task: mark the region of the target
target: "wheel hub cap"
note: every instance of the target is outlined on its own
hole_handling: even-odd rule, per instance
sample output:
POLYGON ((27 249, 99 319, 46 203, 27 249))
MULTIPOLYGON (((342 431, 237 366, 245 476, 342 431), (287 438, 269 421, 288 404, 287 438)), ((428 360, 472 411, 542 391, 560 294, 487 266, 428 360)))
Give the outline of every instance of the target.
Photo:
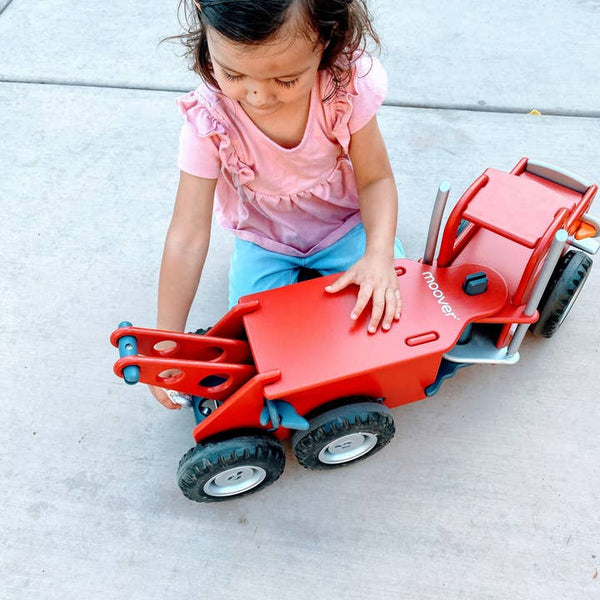
POLYGON ((262 467, 247 465, 229 469, 214 476, 206 482, 203 489, 205 493, 211 496, 216 497, 230 496, 243 493, 259 485, 266 478, 266 472, 262 467))
POLYGON ((319 453, 318 457, 321 462, 327 464, 338 464, 348 462, 356 459, 366 454, 376 446, 377 442, 377 436, 371 433, 363 432, 357 432, 341 437, 326 445, 319 453))

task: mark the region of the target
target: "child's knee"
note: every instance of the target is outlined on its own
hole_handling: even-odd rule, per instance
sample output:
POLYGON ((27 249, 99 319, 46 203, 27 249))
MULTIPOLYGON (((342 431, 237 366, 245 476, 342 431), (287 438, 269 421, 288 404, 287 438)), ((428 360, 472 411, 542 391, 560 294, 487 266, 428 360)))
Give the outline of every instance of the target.
POLYGON ((298 269, 294 268, 289 268, 280 271, 272 272, 268 272, 244 271, 235 273, 230 270, 229 285, 229 307, 231 308, 236 305, 241 297, 252 294, 288 285, 297 281, 298 275, 298 269))

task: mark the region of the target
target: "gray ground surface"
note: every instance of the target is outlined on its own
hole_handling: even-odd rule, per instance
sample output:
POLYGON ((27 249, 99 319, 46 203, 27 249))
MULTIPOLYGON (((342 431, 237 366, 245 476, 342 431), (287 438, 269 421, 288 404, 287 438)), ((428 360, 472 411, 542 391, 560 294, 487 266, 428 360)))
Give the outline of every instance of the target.
MULTIPOLYGON (((527 338, 517 366, 468 368, 444 385, 437 397, 395 410, 397 436, 380 455, 344 470, 324 473, 303 470, 290 455, 282 479, 261 494, 219 505, 195 505, 181 495, 174 480, 178 459, 192 444, 190 414, 162 410, 142 387, 126 388, 111 372, 116 353, 107 341, 110 331, 123 319, 152 326, 158 266, 177 178, 175 158, 179 121, 174 91, 195 85, 171 46, 156 47, 157 40, 177 28, 173 6, 0 1, 0 191, 4 220, 1 245, 0 312, 3 316, 0 358, 6 383, 0 426, 0 599, 58 598, 283 598, 524 599, 596 598, 600 593, 598 423, 600 279, 594 271, 569 319, 552 341, 527 338)), ((470 1, 454 9, 432 1, 402 3, 387 0, 376 5, 390 80, 390 96, 380 115, 401 197, 398 231, 411 258, 421 257, 435 188, 443 178, 453 182, 453 201, 487 165, 509 170, 523 154, 558 165, 599 181, 600 119, 594 117, 600 90, 596 76, 600 3, 591 0, 522 5, 511 0, 494 11, 470 1), (524 115, 532 107, 546 108, 560 116, 524 115)), ((215 226, 210 256, 190 322, 204 327, 226 311, 226 269, 232 240, 215 226)))

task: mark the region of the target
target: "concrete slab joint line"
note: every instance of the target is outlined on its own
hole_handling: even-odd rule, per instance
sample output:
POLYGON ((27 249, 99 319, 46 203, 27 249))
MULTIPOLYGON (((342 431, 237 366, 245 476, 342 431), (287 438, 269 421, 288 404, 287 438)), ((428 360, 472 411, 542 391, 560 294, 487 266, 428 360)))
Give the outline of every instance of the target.
MULTIPOLYGON (((83 82, 47 79, 41 80, 23 78, 15 79, 0 79, 0 83, 15 84, 50 85, 70 87, 89 87, 111 89, 119 89, 158 92, 188 93, 188 88, 168 87, 156 87, 119 84, 120 83, 83 82)), ((450 110, 468 112, 499 113, 512 114, 527 114, 531 111, 531 107, 514 107, 506 106, 458 104, 428 103, 416 103, 393 101, 384 101, 383 106, 414 109, 439 110, 450 110)), ((600 118, 600 111, 575 111, 556 109, 546 109, 542 107, 537 109, 545 116, 592 118, 600 118)))
POLYGON ((4 79, 0 77, 0 83, 11 84, 38 85, 45 85, 71 87, 89 87, 103 89, 118 89, 157 92, 165 92, 186 93, 190 90, 186 88, 166 87, 156 87, 116 83, 91 82, 59 80, 49 78, 47 79, 30 79, 26 78, 4 79))
MULTIPOLYGON (((435 110, 453 110, 471 112, 496 113, 517 114, 529 114, 533 108, 529 107, 519 107, 487 105, 457 104, 429 103, 413 103, 394 101, 383 101, 385 106, 404 108, 435 110)), ((600 118, 600 110, 584 111, 544 108, 539 106, 535 108, 544 116, 580 117, 583 118, 600 118)))
POLYGON ((12 2, 12 0, 0 0, 0 16, 12 2))

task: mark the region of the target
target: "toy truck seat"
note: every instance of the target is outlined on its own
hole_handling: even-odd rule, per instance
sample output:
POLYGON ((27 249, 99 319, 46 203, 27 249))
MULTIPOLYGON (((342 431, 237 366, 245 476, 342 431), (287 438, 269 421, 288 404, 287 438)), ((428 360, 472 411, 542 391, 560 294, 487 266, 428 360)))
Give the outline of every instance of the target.
MULTIPOLYGON (((577 238, 586 237, 586 214, 597 191, 597 186, 587 183, 575 175, 523 157, 510 173, 489 168, 471 185, 459 200, 448 219, 440 247, 436 265, 445 266, 477 262, 490 266, 499 272, 507 283, 509 296, 504 319, 510 321, 510 313, 517 314, 526 301, 557 231, 564 228, 569 235, 569 241, 577 245, 577 238), (467 227, 458 235, 460 224, 468 223, 467 227)), ((511 323, 507 323, 498 341, 498 348, 507 342, 511 323)), ((598 245, 595 240, 589 240, 591 245, 583 248, 594 253, 598 245)), ((596 234, 595 228, 590 228, 589 236, 596 234)))
POLYGON ((448 219, 437 262, 438 266, 471 262, 474 258, 492 266, 502 273, 508 283, 510 296, 514 299, 529 260, 536 249, 542 256, 548 248, 555 232, 563 226, 572 235, 576 233, 583 216, 589 207, 598 188, 573 177, 562 179, 563 183, 558 183, 542 176, 550 176, 553 172, 528 167, 529 159, 522 159, 509 174, 495 169, 486 169, 461 197, 448 219), (463 219, 470 225, 457 237, 457 230, 463 219))

